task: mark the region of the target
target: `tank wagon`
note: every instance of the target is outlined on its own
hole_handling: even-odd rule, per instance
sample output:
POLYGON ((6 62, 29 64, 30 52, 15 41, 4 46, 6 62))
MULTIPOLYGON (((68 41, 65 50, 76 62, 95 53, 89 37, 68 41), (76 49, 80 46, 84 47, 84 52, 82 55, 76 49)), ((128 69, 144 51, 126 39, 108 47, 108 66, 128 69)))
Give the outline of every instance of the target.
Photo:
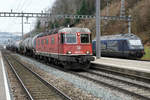
POLYGON ((20 43, 23 41, 16 41, 14 45, 16 53, 17 52, 21 51, 20 50, 20 43))
POLYGON ((6 48, 12 51, 17 51, 17 47, 19 46, 19 41, 16 42, 12 41, 10 42, 8 42, 10 43, 6 45, 6 48))
POLYGON ((56 64, 62 65, 67 69, 85 69, 90 67, 90 61, 94 61, 94 57, 92 55, 91 31, 87 28, 62 28, 60 29, 56 29, 52 30, 49 32, 45 33, 41 33, 32 38, 28 38, 24 40, 20 43, 20 52, 26 55, 35 57, 38 59, 43 59, 49 62, 52 62, 56 64))
MULTIPOLYGON (((127 34, 110 35, 106 36, 102 36, 101 39, 101 52, 102 56, 120 57, 131 58, 140 58, 145 54, 143 45, 140 38, 137 36, 136 35, 127 33, 127 34)), ((95 56, 96 52, 96 37, 92 42, 93 47, 92 45, 93 53, 95 56)))

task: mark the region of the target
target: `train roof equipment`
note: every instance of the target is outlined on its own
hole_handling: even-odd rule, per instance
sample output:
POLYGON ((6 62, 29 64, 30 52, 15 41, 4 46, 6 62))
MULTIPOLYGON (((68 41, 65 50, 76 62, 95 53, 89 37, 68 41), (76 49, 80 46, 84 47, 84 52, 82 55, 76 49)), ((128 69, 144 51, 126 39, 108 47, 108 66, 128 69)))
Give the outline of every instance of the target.
MULTIPOLYGON (((127 34, 123 34, 109 35, 103 36, 102 35, 101 40, 122 40, 122 39, 126 40, 129 39, 127 40, 131 39, 133 40, 134 39, 141 39, 139 37, 132 33, 125 33, 127 34)), ((94 42, 96 39, 95 37, 94 42)))
POLYGON ((64 28, 60 30, 59 29, 59 34, 60 32, 65 33, 74 33, 78 32, 83 33, 90 33, 90 30, 87 28, 80 28, 75 27, 71 28, 64 28))
POLYGON ((74 33, 78 32, 83 33, 90 33, 90 30, 87 28, 83 28, 74 27, 70 28, 60 28, 49 30, 49 32, 44 33, 40 33, 37 37, 37 38, 49 35, 53 34, 62 33, 74 33))

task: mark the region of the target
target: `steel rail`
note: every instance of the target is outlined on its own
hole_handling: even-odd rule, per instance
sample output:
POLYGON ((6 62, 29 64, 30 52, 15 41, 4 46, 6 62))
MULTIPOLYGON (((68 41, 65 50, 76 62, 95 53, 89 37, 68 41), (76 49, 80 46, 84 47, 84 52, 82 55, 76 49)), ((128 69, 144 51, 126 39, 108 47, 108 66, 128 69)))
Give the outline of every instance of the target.
MULTIPOLYGON (((101 84, 107 87, 116 89, 123 92, 124 93, 131 95, 133 95, 137 97, 142 98, 142 100, 149 100, 150 98, 136 93, 130 91, 122 88, 120 87, 115 86, 111 85, 108 83, 102 82, 104 81, 96 80, 87 76, 81 75, 76 72, 72 71, 69 71, 67 70, 54 65, 52 67, 56 68, 57 69, 71 74, 84 78, 89 80, 90 81, 96 82, 97 84, 101 84)), ((120 80, 120 81, 128 83, 129 82, 123 81, 125 80, 120 80)), ((143 86, 144 89, 150 89, 148 88, 143 86)), ((130 85, 135 85, 135 84, 130 82, 132 84, 130 85)), ((141 86, 137 84, 136 86, 141 86)), ((44 64, 46 63, 41 62, 44 64)), ((116 80, 118 81, 117 78, 116 80)))
MULTIPOLYGON (((150 87, 145 86, 140 84, 128 81, 118 78, 112 77, 114 76, 104 75, 99 73, 93 72, 89 70, 84 70, 87 72, 94 75, 107 78, 108 79, 121 82, 122 83, 129 84, 133 86, 140 87, 145 89, 149 89, 150 91, 150 87)), ((102 72, 102 71, 101 70, 101 72, 102 72)), ((137 81, 137 80, 136 79, 136 81, 137 81)))
POLYGON ((142 98, 142 100, 150 100, 150 98, 136 93, 130 91, 126 89, 121 88, 114 85, 112 85, 103 81, 94 79, 84 75, 82 75, 78 73, 70 72, 73 74, 77 76, 81 77, 90 81, 92 81, 98 84, 104 85, 104 86, 115 89, 119 91, 122 91, 122 93, 125 93, 129 95, 135 96, 139 98, 142 98))
POLYGON ((20 64, 23 66, 33 74, 47 86, 50 88, 53 88, 55 91, 56 92, 61 96, 64 96, 62 97, 66 100, 73 100, 71 98, 61 91, 47 81, 45 80, 39 75, 28 68, 22 63, 16 59, 13 60, 15 60, 20 64))
MULTIPOLYGON (((75 72, 66 70, 57 66, 53 65, 53 67, 54 67, 65 72, 75 75, 81 77, 90 81, 96 82, 97 84, 101 84, 107 87, 117 89, 115 90, 122 91, 124 93, 135 96, 141 98, 143 99, 141 100, 149 100, 150 98, 148 97, 143 96, 139 94, 131 92, 131 91, 124 89, 121 88, 116 86, 111 85, 108 83, 102 82, 104 81, 96 80, 95 79, 82 75, 81 75, 75 72)), ((147 87, 143 87, 144 89, 147 87)), ((44 64, 46 63, 41 62, 44 64)), ((124 82, 123 80, 122 82, 124 82)), ((133 83, 132 85, 134 85, 133 83)), ((121 74, 121 73, 120 72, 120 74, 121 74)), ((127 83, 127 82, 126 81, 126 83, 127 83)), ((137 84, 137 86, 138 86, 138 85, 137 84)))
POLYGON ((117 70, 116 72, 113 68, 112 70, 110 66, 101 67, 97 67, 96 68, 97 64, 91 64, 94 65, 90 68, 94 68, 96 70, 102 71, 102 70, 106 72, 107 70, 107 73, 113 73, 118 75, 118 74, 122 76, 124 76, 128 78, 132 78, 140 80, 147 83, 150 83, 150 78, 136 75, 132 74, 128 74, 117 70))
MULTIPOLYGON (((144 89, 149 91, 150 93, 150 87, 143 85, 142 85, 138 83, 133 82, 121 79, 122 78, 117 78, 112 76, 100 74, 100 73, 93 72, 89 70, 84 70, 87 72, 93 75, 99 76, 113 81, 117 81, 123 83, 125 87, 125 85, 130 85, 132 87, 133 86, 138 88, 136 89, 144 89)), ((136 91, 131 91, 134 92, 138 92, 136 91)), ((147 97, 150 98, 150 95, 147 97)), ((141 95, 143 94, 138 93, 141 95)), ((101 72, 102 72, 102 71, 101 70, 101 72)), ((113 75, 113 74, 112 73, 112 75, 113 75)), ((137 80, 136 79, 136 81, 137 81, 137 80)), ((146 97, 146 96, 145 95, 145 97, 146 97)))
MULTIPOLYGON (((61 91, 51 84, 46 81, 47 80, 42 79, 39 75, 28 68, 23 64, 19 61, 17 60, 12 57, 13 59, 14 60, 21 65, 26 69, 29 71, 35 76, 43 83, 49 88, 51 88, 59 95, 65 100, 73 100, 71 98, 61 91)), ((27 88, 25 86, 21 80, 22 87, 23 86, 24 87, 26 88, 24 88, 28 95, 29 95, 30 99, 30 100, 34 100, 27 88)), ((7 59, 11 67, 13 68, 17 75, 19 78, 19 76, 13 67, 13 66, 9 61, 8 59, 7 59)), ((22 80, 20 78, 18 79, 22 80)))
POLYGON ((15 75, 21 84, 21 85, 27 94, 28 95, 28 99, 30 100, 34 100, 30 93, 26 87, 21 79, 15 70, 13 66, 10 62, 7 57, 3 55, 4 58, 9 65, 13 71, 15 75))

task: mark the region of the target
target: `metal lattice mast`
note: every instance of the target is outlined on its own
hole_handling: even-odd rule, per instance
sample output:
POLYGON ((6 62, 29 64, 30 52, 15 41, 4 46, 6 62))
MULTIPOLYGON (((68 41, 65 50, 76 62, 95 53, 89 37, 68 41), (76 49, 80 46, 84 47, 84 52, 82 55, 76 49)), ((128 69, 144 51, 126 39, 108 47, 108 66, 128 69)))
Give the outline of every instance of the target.
POLYGON ((121 0, 121 5, 120 14, 121 18, 123 16, 125 16, 125 0, 121 0))

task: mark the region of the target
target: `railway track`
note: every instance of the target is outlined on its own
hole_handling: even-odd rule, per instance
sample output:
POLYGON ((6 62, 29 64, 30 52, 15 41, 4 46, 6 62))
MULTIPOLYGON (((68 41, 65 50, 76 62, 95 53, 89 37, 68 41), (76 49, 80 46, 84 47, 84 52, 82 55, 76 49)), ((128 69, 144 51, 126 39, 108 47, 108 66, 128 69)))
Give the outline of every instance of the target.
MULTIPOLYGON (((90 81, 92 81, 98 84, 103 85, 110 88, 114 88, 113 89, 118 91, 135 97, 141 100, 150 100, 150 79, 149 79, 142 77, 138 76, 130 75, 115 71, 109 70, 111 69, 107 69, 100 67, 95 67, 93 64, 92 67, 90 70, 85 70, 81 72, 79 72, 69 71, 54 65, 51 65, 54 67, 58 69, 68 73, 73 74, 82 78, 86 79, 90 81)), ((44 64, 46 63, 41 62, 44 64)))
POLYGON ((94 82, 98 84, 101 84, 107 87, 112 88, 119 91, 129 95, 134 96, 138 98, 140 98, 140 100, 150 100, 150 83, 147 82, 149 81, 144 82, 135 78, 135 80, 133 80, 133 75, 130 79, 129 76, 125 78, 124 73, 121 77, 119 73, 119 75, 118 77, 116 73, 115 75, 114 73, 102 70, 98 70, 95 68, 96 69, 84 70, 85 72, 74 73, 74 74, 79 76, 80 77, 87 79, 94 82))
POLYGON ((20 62, 14 58, 7 54, 7 56, 4 56, 4 58, 7 62, 20 82, 26 93, 27 93, 28 97, 29 100, 73 100, 68 96, 66 95, 55 87, 43 79, 36 73, 27 68, 27 67, 20 62))
POLYGON ((84 70, 80 72, 79 70, 79 72, 70 71, 67 70, 54 65, 52 66, 55 67, 55 68, 68 73, 73 74, 82 78, 87 79, 90 81, 92 81, 98 84, 103 85, 107 87, 112 88, 118 90, 118 91, 135 97, 140 98, 140 100, 150 100, 150 79, 144 78, 145 77, 140 77, 132 75, 130 75, 122 73, 116 72, 110 70, 104 69, 106 68, 101 69, 97 67, 94 67, 94 65, 91 69, 87 70, 84 70))

